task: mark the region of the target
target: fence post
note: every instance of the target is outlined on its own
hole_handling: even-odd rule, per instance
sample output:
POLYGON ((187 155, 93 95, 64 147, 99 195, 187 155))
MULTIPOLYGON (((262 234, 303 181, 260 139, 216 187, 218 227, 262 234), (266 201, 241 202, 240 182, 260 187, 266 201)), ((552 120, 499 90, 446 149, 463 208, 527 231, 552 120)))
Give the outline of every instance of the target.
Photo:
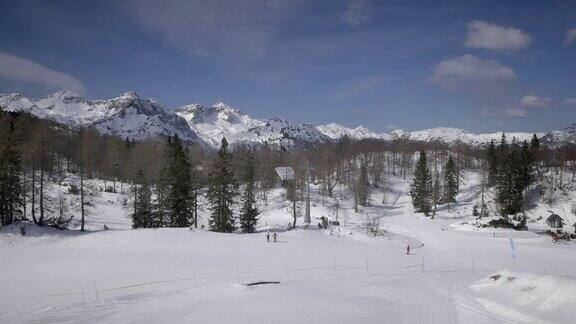
POLYGON ((240 282, 240 280, 238 268, 237 264, 235 268, 236 270, 236 274, 238 282, 239 284, 240 282))
POLYGON ((335 256, 333 259, 333 275, 335 278, 336 274, 336 265, 335 256))
POLYGON ((82 302, 84 306, 85 304, 85 296, 83 286, 82 284, 81 286, 82 302))
POLYGON ((369 266, 368 259, 367 250, 365 253, 365 259, 366 271, 366 275, 369 276, 369 266))
POLYGON ((95 281, 94 283, 94 287, 96 299, 97 302, 99 302, 99 296, 97 286, 95 281))
POLYGON ((424 273, 424 267, 425 259, 423 255, 422 259, 421 268, 421 273, 424 273))
POLYGON ((288 262, 286 259, 285 268, 285 280, 288 280, 288 262))

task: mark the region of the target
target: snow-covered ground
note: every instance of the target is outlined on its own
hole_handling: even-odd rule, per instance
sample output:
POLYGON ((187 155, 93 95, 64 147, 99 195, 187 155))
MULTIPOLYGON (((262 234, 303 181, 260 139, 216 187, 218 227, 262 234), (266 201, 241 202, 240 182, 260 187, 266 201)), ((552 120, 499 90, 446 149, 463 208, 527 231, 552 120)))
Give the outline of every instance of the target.
MULTIPOLYGON (((257 233, 248 235, 213 233, 198 229, 165 229, 131 230, 122 194, 103 193, 89 219, 89 232, 59 231, 28 227, 26 237, 21 237, 18 225, 0 229, 0 322, 5 323, 158 323, 351 323, 572 323, 576 310, 576 245, 569 243, 553 243, 550 238, 529 232, 481 229, 465 225, 473 221, 471 210, 479 195, 478 175, 469 173, 464 175, 457 206, 439 208, 435 220, 414 213, 407 191, 408 182, 396 177, 389 177, 385 191, 378 191, 372 195, 372 206, 355 213, 349 200, 339 199, 337 215, 342 226, 324 230, 313 226, 292 231, 284 230, 291 220, 283 189, 278 188, 269 193, 268 205, 263 204, 257 233), (365 223, 369 219, 380 218, 380 235, 366 235, 365 223), (278 233, 278 242, 266 242, 265 235, 268 230, 278 233), (276 281, 280 283, 249 286, 245 284, 260 281, 276 281), (511 240, 514 246, 516 259, 512 257, 511 240), (405 254, 407 244, 411 246, 411 254, 405 254), (102 231, 104 223, 110 230, 102 231)), ((313 194, 312 209, 313 225, 321 215, 336 219, 336 201, 313 194)), ((202 209, 202 224, 207 223, 207 211, 202 209)), ((343 189, 336 187, 335 196, 343 194, 343 189)))

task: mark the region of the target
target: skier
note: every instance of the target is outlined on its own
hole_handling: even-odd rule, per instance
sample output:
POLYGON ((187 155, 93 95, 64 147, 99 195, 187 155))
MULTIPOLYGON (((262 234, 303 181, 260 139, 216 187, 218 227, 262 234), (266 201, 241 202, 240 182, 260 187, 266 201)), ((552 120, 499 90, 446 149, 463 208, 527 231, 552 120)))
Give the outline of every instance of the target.
POLYGON ((406 254, 410 254, 410 245, 407 245, 406 254))
POLYGON ((273 233, 273 241, 276 242, 277 242, 277 233, 273 233))
POLYGON ((269 231, 267 231, 266 236, 267 242, 270 242, 270 235, 269 231))

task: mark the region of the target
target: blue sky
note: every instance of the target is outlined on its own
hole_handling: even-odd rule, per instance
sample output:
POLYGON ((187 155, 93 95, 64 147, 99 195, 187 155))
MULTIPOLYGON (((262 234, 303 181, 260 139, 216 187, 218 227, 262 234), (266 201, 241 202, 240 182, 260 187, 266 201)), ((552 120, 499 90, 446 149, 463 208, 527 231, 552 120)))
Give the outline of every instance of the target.
POLYGON ((40 96, 61 88, 70 88, 90 98, 110 98, 132 89, 143 96, 156 98, 169 108, 200 101, 208 104, 221 100, 255 117, 264 118, 280 116, 296 122, 326 123, 334 121, 349 126, 365 125, 377 131, 387 131, 396 128, 411 130, 442 126, 460 127, 474 132, 507 131, 544 131, 561 128, 576 122, 576 1, 382 1, 368 0, 284 1, 280 0, 66 1, 22 1, 0 1, 0 92, 18 91, 30 96, 40 96))

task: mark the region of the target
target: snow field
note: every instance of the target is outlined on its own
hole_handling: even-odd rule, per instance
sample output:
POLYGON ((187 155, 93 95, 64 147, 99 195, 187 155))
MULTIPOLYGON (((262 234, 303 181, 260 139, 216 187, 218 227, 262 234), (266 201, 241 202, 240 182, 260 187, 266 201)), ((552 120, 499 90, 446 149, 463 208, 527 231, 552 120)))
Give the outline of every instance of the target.
MULTIPOLYGON (((510 323, 535 322, 573 323, 576 247, 572 244, 555 244, 545 237, 533 233, 504 230, 471 230, 460 223, 472 221, 471 208, 478 194, 478 176, 466 173, 457 205, 440 209, 434 220, 414 213, 407 192, 408 182, 392 176, 387 183, 386 204, 381 204, 383 191, 373 193, 372 206, 355 213, 349 200, 340 200, 339 219, 343 226, 319 231, 316 226, 304 229, 299 218, 300 228, 292 231, 284 230, 291 218, 280 187, 270 192, 267 206, 262 204, 257 234, 220 234, 197 229, 153 229, 129 230, 130 223, 121 194, 102 193, 95 204, 95 212, 88 218, 90 232, 58 231, 30 226, 27 237, 21 237, 17 226, 1 229, 0 237, 0 323, 75 323, 79 322, 120 323, 132 322, 209 323, 249 322, 254 323, 463 323, 510 323), (381 231, 377 237, 366 234, 365 223, 368 217, 379 217, 381 231), (265 232, 278 232, 279 242, 266 243, 265 232), (277 285, 244 286, 254 281, 280 281, 277 285), (516 261, 511 256, 509 237, 513 238, 516 248, 516 261), (404 252, 408 243, 413 248, 410 256, 404 252), (502 276, 497 280, 491 279, 496 273, 502 276), (102 231, 103 223, 112 230, 102 231)), ((322 199, 314 191, 312 199, 312 217, 327 216, 335 220, 334 199, 322 199)), ((208 210, 201 208, 202 224, 207 222, 208 210)))

